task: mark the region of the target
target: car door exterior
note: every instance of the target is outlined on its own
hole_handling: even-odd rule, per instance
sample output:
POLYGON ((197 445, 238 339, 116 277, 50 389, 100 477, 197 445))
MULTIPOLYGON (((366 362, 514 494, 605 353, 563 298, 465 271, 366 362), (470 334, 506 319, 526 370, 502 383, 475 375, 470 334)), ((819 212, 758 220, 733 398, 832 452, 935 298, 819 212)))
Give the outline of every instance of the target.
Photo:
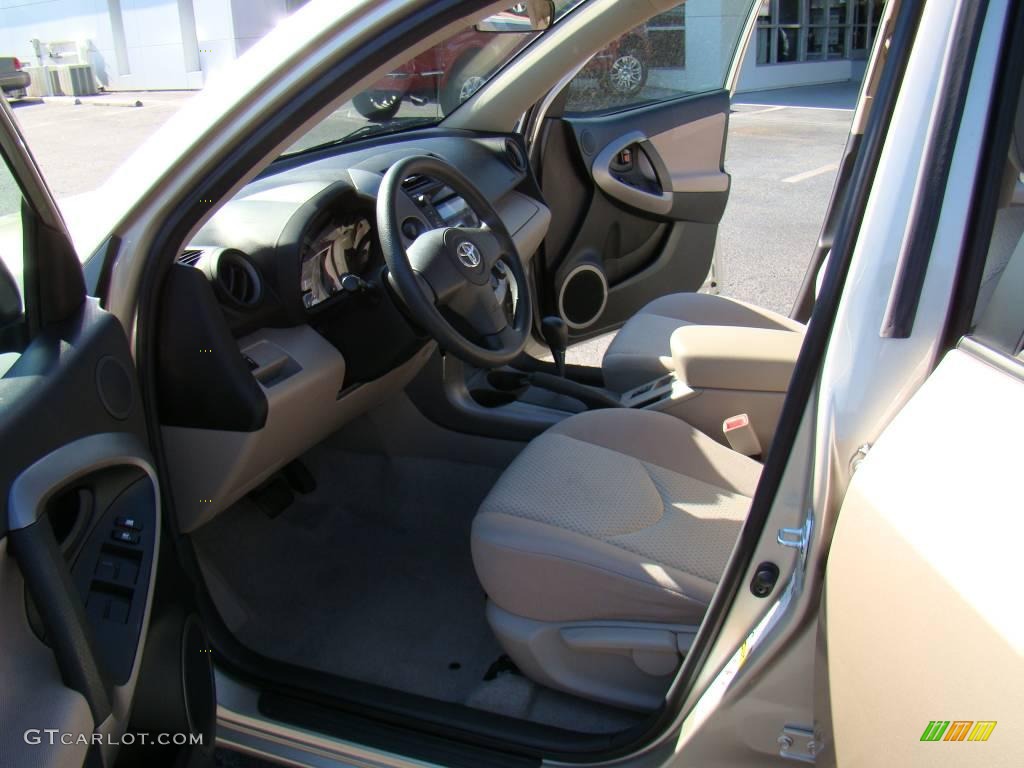
POLYGON ((151 611, 160 536, 160 488, 150 455, 142 402, 127 337, 119 322, 86 294, 82 271, 57 208, 18 129, 10 106, 0 101, 0 167, 5 215, 0 218, 4 258, 2 330, 4 364, 0 381, 0 443, 3 447, 0 517, 0 674, 3 699, 0 750, 7 765, 110 765, 123 741, 136 694, 151 611))
MULTIPOLYGON (((961 256, 948 309, 945 347, 927 378, 872 443, 863 445, 838 517, 825 570, 822 633, 825 663, 817 670, 824 689, 816 711, 834 762, 839 765, 986 766, 1019 764, 1024 706, 1024 624, 1021 619, 1017 564, 1024 527, 1018 483, 1024 396, 1024 311, 1020 299, 1024 284, 1024 209, 1019 205, 1024 137, 1021 86, 1024 63, 1020 53, 1024 16, 1019 5, 991 2, 953 17, 955 34, 974 69, 952 161, 955 171, 961 149, 984 137, 977 161, 965 161, 966 172, 951 174, 941 209, 930 211, 940 227, 925 280, 941 273, 942 249, 961 256), (962 249, 957 238, 940 235, 945 222, 957 215, 967 218, 962 249), (981 42, 972 49, 972 22, 981 42)), ((919 316, 908 337, 892 336, 883 343, 906 348, 922 323, 919 316)), ((926 33, 933 7, 925 7, 918 36, 926 33)), ((957 89, 947 81, 946 95, 957 89)))
POLYGON ((545 242, 539 277, 542 313, 561 315, 574 338, 586 338, 619 326, 649 301, 668 293, 700 290, 711 269, 719 223, 728 200, 731 179, 723 166, 732 91, 750 31, 750 2, 695 5, 691 2, 679 5, 630 30, 595 55, 573 78, 563 83, 536 126, 535 154, 541 186, 552 212, 552 224, 545 242))

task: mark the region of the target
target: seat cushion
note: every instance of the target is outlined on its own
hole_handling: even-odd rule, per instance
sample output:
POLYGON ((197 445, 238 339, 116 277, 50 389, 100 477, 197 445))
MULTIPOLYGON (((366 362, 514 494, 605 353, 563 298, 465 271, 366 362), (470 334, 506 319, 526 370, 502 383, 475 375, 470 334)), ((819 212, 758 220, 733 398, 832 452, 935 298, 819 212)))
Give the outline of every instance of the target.
POLYGON ((610 345, 603 359, 602 368, 605 384, 608 388, 621 393, 661 377, 673 369, 671 339, 674 332, 683 325, 698 324, 745 327, 803 332, 805 327, 798 322, 773 312, 735 299, 707 294, 679 293, 664 296, 649 303, 625 323, 610 345))
POLYGON ((482 504, 472 528, 472 552, 477 574, 490 599, 506 612, 541 621, 572 621, 602 619, 696 623, 702 618, 744 522, 761 465, 722 446, 680 420, 657 412, 614 409, 587 412, 568 418, 531 442, 508 468, 482 504))

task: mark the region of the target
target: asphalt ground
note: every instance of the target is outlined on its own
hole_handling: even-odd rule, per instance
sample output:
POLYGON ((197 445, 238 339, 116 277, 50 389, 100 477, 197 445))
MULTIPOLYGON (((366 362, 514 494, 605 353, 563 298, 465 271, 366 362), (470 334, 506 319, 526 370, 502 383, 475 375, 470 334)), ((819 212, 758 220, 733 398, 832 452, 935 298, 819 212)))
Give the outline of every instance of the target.
MULTIPOLYGON (((731 197, 719 229, 716 266, 720 292, 787 314, 793 303, 824 216, 851 121, 856 97, 856 84, 844 83, 737 95, 730 120, 725 166, 732 178, 731 197)), ((26 138, 58 200, 93 190, 142 143, 184 105, 193 94, 185 91, 103 95, 75 104, 73 99, 26 100, 12 105, 26 138)), ((304 145, 342 135, 367 123, 348 105, 313 130, 304 145)), ((0 216, 14 212, 18 197, 7 174, 0 174, 0 216)), ((607 337, 573 350, 572 360, 598 365, 607 337)), ((401 117, 435 117, 436 104, 402 105, 401 117)))
POLYGON ((788 315, 821 229, 852 118, 852 110, 780 106, 767 106, 739 103, 734 106, 730 121, 725 165, 732 178, 730 198, 719 229, 716 253, 716 264, 721 292, 788 315))

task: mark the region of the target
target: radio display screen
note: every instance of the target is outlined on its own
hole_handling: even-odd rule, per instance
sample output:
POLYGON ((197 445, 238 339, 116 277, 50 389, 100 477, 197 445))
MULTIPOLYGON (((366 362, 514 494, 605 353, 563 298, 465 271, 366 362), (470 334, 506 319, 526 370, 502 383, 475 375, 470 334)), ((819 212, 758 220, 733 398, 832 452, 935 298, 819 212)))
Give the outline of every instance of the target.
POLYGON ((444 201, 435 203, 435 209, 446 226, 463 226, 476 227, 479 222, 466 203, 461 197, 455 196, 444 201))

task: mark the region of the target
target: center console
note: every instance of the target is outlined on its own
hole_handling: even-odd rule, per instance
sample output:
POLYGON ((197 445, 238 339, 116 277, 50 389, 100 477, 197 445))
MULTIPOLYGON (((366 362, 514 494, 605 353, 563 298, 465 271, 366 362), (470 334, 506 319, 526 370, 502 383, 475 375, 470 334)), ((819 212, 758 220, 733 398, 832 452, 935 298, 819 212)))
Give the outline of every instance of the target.
POLYGON ((791 331, 728 326, 690 325, 679 329, 673 334, 671 344, 673 372, 625 393, 622 398, 623 406, 663 411, 679 417, 724 444, 723 421, 740 413, 746 413, 756 436, 765 450, 771 444, 803 339, 803 334, 791 331))
MULTIPOLYGON (((528 371, 510 368, 488 371, 472 369, 450 356, 436 359, 441 370, 428 366, 409 391, 419 408, 437 422, 462 431, 526 441, 573 414, 597 408, 621 407, 661 411, 682 419, 727 446, 722 423, 739 414, 747 414, 750 427, 765 452, 770 447, 804 335, 791 331, 703 325, 681 327, 673 336, 671 368, 664 375, 619 395, 601 387, 596 371, 593 384, 540 370, 528 371), (443 394, 436 389, 437 376, 444 382, 443 394)), ((550 332, 549 343, 559 335, 550 332)), ((553 349, 556 362, 561 350, 553 349)))

